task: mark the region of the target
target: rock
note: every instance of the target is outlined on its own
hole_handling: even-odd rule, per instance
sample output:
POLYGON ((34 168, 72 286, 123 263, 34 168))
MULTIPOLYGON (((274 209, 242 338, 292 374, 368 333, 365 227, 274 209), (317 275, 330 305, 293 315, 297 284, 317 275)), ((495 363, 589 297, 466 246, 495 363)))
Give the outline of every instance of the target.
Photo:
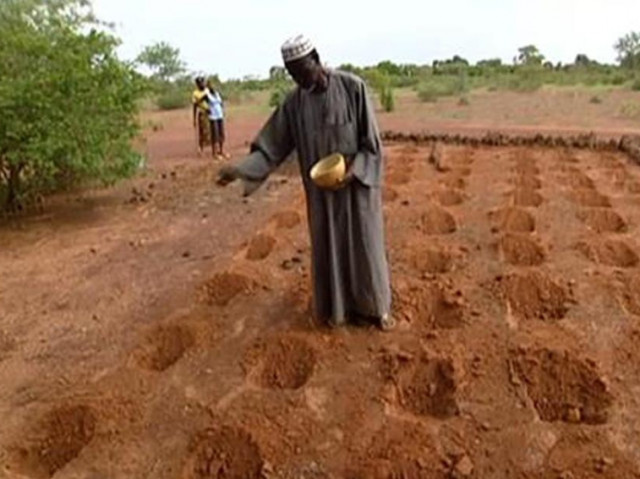
POLYGON ((576 408, 571 408, 567 411, 566 416, 566 418, 567 422, 575 424, 577 424, 581 422, 581 413, 580 409, 576 408))
POLYGON ((473 472, 474 466, 470 458, 465 454, 456 464, 454 469, 454 473, 456 477, 469 477, 473 472))

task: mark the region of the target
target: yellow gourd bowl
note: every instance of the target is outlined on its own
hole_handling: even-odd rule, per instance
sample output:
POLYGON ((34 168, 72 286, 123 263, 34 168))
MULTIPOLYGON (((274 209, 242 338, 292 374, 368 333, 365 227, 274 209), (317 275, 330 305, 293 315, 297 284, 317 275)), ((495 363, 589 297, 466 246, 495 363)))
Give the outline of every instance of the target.
POLYGON ((322 188, 332 188, 337 186, 344 181, 346 173, 346 163, 343 155, 336 153, 322 159, 317 162, 312 168, 310 174, 312 181, 318 186, 322 188))

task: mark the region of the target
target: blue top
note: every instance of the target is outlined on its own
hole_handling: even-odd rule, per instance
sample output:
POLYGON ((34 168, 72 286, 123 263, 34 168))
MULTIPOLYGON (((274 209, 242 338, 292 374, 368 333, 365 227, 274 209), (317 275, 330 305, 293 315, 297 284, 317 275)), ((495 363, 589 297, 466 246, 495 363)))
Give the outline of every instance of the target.
POLYGON ((209 118, 212 120, 222 120, 224 117, 223 106, 223 102, 220 94, 216 91, 212 92, 207 92, 207 100, 209 104, 209 118))

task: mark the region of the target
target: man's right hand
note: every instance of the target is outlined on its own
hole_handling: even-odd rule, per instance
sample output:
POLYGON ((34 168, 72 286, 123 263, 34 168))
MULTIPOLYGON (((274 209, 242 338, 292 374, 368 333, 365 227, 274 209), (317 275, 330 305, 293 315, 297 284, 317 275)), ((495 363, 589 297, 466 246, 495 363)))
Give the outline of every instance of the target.
POLYGON ((218 175, 217 184, 221 186, 225 186, 231 183, 239 178, 239 175, 235 167, 229 166, 225 166, 219 169, 218 175))

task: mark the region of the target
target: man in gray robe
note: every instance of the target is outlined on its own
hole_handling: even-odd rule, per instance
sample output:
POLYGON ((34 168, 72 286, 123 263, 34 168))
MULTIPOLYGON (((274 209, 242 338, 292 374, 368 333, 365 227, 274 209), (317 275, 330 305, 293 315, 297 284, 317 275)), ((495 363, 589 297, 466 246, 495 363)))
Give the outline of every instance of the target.
POLYGON ((333 326, 342 325, 348 320, 372 321, 385 331, 396 325, 390 314, 391 296, 388 267, 385 249, 381 191, 383 171, 381 140, 365 83, 354 75, 324 68, 314 47, 306 38, 299 36, 287 41, 281 48, 285 66, 298 86, 272 115, 251 145, 250 154, 240 164, 220 169, 218 184, 225 185, 237 179, 243 179, 246 195, 251 194, 285 159, 293 150, 297 150, 306 197, 312 248, 313 296, 316 316, 333 326), (321 189, 310 179, 310 170, 317 161, 333 153, 341 153, 348 161, 348 172, 345 181, 334 190, 321 189))

